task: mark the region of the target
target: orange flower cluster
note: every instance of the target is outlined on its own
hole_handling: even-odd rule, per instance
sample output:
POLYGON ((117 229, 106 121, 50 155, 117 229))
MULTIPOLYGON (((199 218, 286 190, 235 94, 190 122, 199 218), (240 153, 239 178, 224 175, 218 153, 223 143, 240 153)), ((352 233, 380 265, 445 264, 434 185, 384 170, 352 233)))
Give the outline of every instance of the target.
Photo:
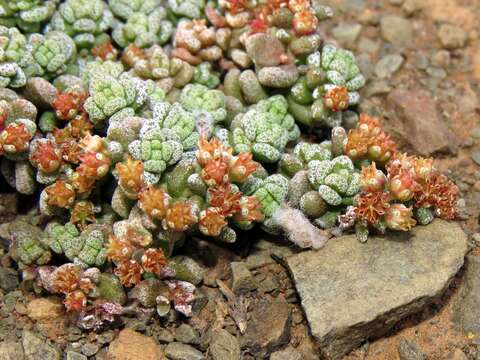
POLYGON ((70 120, 74 118, 81 113, 84 113, 84 110, 83 106, 89 94, 83 92, 73 91, 69 91, 62 93, 58 93, 55 99, 52 104, 56 114, 59 119, 66 120, 70 120))
POLYGON ((119 185, 124 192, 129 198, 134 199, 138 197, 140 192, 144 186, 144 181, 143 177, 144 167, 143 162, 139 160, 135 160, 130 156, 128 156, 125 161, 117 163, 115 167, 118 173, 118 181, 119 185))
POLYGON ((75 190, 71 184, 64 180, 57 180, 55 183, 45 188, 46 200, 49 205, 58 207, 63 208, 67 208, 71 207, 74 203, 76 194, 75 190))
MULTIPOLYGON (((295 34, 300 36, 304 35, 308 35, 312 33, 316 30, 318 23, 318 19, 312 6, 310 0, 267 0, 265 4, 258 8, 254 9, 255 16, 254 20, 250 23, 251 33, 264 32, 267 30, 271 16, 274 12, 281 8, 288 8, 293 14, 292 26, 295 34)), ((230 1, 231 4, 233 0, 230 1)))
POLYGON ((246 225, 254 221, 261 221, 264 215, 260 210, 260 205, 259 200, 252 196, 248 197, 243 195, 240 191, 233 186, 232 183, 243 183, 258 167, 258 163, 252 160, 252 153, 241 153, 237 156, 232 156, 232 148, 226 148, 218 139, 213 138, 209 141, 201 138, 198 145, 197 160, 202 167, 201 176, 203 180, 208 187, 208 195, 209 207, 200 212, 199 229, 203 234, 210 236, 219 236, 224 228, 228 225, 227 219, 233 217, 235 221, 246 225))
POLYGON ((348 89, 344 86, 335 86, 327 91, 324 97, 325 106, 335 112, 347 109, 349 105, 348 89))
POLYGON ((104 61, 109 60, 114 60, 117 58, 118 52, 117 50, 110 41, 105 41, 101 43, 92 48, 91 52, 93 56, 100 59, 104 61))
POLYGON ((81 230, 85 229, 88 224, 96 222, 95 215, 94 206, 92 202, 83 200, 77 202, 74 206, 71 212, 70 222, 78 226, 81 230))
POLYGON ((42 139, 36 142, 34 150, 30 155, 30 160, 33 166, 45 173, 53 173, 57 171, 60 167, 62 162, 62 154, 61 149, 59 149, 53 141, 47 139, 45 140, 42 139))
POLYGON ((10 123, 0 134, 0 155, 7 154, 15 154, 23 152, 28 150, 29 145, 30 141, 33 137, 29 132, 23 123, 10 123))
POLYGON ((454 219, 456 215, 456 205, 459 198, 459 191, 456 185, 445 176, 439 173, 433 166, 433 160, 396 152, 386 166, 386 175, 376 168, 375 162, 368 166, 362 168, 361 179, 362 192, 357 196, 357 204, 355 210, 358 219, 370 225, 377 225, 382 221, 389 229, 409 231, 417 223, 413 217, 413 208, 431 208, 436 215, 444 219, 454 219))
POLYGON ((57 268, 52 272, 51 281, 51 287, 54 292, 63 294, 65 295, 64 304, 67 310, 68 311, 79 312, 85 309, 87 304, 87 296, 95 287, 95 285, 91 279, 85 276, 83 271, 77 266, 71 263, 67 263, 57 268))
POLYGON ((133 237, 127 232, 124 238, 120 239, 113 235, 110 236, 107 248, 107 258, 116 264, 114 272, 124 286, 129 287, 135 286, 141 281, 143 272, 148 272, 160 276, 163 269, 167 264, 167 260, 162 249, 150 248, 145 250, 139 261, 132 258, 135 251, 142 249, 143 244, 133 237))
POLYGON ((347 141, 345 144, 344 149, 345 154, 355 161, 356 160, 368 159, 376 162, 380 164, 385 164, 394 156, 397 151, 397 147, 394 141, 381 128, 380 119, 363 114, 360 117, 357 128, 349 131, 347 141))
POLYGON ((456 216, 456 205, 459 199, 460 193, 458 187, 444 175, 439 173, 433 166, 433 160, 402 154, 397 154, 387 165, 387 169, 391 192, 397 200, 408 199, 413 201, 416 208, 430 208, 434 210, 436 215, 444 219, 454 219, 456 216))

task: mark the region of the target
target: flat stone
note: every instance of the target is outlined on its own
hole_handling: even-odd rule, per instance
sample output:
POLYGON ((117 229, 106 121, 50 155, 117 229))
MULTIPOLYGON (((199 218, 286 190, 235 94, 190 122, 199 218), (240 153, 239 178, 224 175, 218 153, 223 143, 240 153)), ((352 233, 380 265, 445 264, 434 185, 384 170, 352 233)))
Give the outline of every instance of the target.
POLYGON ((245 260, 245 264, 250 270, 274 263, 275 262, 272 257, 272 255, 283 258, 289 255, 293 254, 292 248, 285 244, 280 244, 269 241, 264 239, 260 239, 259 241, 254 244, 249 255, 245 260))
POLYGON ((232 276, 233 280, 232 285, 232 289, 236 294, 247 293, 250 291, 256 290, 258 286, 257 282, 250 271, 248 269, 246 265, 242 262, 232 262, 231 264, 232 276))
POLYGON ((189 345, 184 344, 176 342, 171 342, 173 343, 168 344, 165 349, 165 353, 168 359, 175 360, 205 360, 203 353, 189 345))
POLYGON ((480 258, 475 256, 467 256, 464 277, 464 283, 458 296, 455 300, 453 310, 453 322, 465 333, 471 333, 480 339, 480 258))
POLYGON ((27 305, 27 316, 35 321, 46 321, 53 320, 57 319, 65 314, 65 308, 60 299, 53 297, 48 297, 44 298, 40 298, 30 301, 27 305))
POLYGON ((468 360, 468 358, 463 351, 457 348, 451 353, 449 355, 447 359, 448 360, 468 360))
POLYGON ((321 347, 324 356, 328 359, 339 359, 353 349, 361 345, 365 340, 378 337, 389 331, 398 321, 411 314, 418 312, 435 298, 441 295, 464 262, 464 256, 467 250, 467 237, 458 224, 435 219, 431 225, 415 227, 410 233, 390 233, 385 236, 371 237, 366 244, 361 244, 354 235, 341 237, 327 243, 325 247, 317 251, 308 251, 289 257, 287 261, 313 336, 321 347))
POLYGON ((240 360, 240 347, 237 338, 224 329, 213 331, 211 335, 211 340, 209 349, 209 353, 213 360, 240 360))
POLYGON ((72 351, 68 351, 66 354, 66 360, 88 360, 87 356, 81 354, 77 352, 72 351))
POLYGON ((22 347, 21 344, 14 342, 0 342, 0 359, 5 360, 23 360, 24 358, 24 352, 22 347))
POLYGON ((357 39, 362 29, 362 25, 357 23, 341 23, 332 29, 332 33, 333 37, 343 45, 347 47, 352 47, 357 39))
POLYGON ((413 28, 411 22, 407 19, 403 17, 395 15, 386 15, 381 18, 380 23, 381 34, 383 39, 398 47, 403 47, 411 44, 413 40, 414 34, 413 28))
POLYGON ((112 360, 164 360, 165 357, 159 345, 156 344, 153 338, 141 334, 130 329, 126 328, 120 332, 118 338, 110 344, 107 355, 107 359, 112 360))
POLYGON ((22 337, 22 343, 26 360, 60 360, 60 352, 53 346, 48 343, 43 339, 39 337, 30 331, 24 331, 22 337))
POLYGON ((449 24, 444 24, 440 26, 437 34, 443 47, 447 49, 454 49, 461 48, 465 47, 468 39, 468 35, 466 31, 461 27, 449 24))
POLYGON ((51 109, 54 101, 57 95, 57 89, 45 79, 38 77, 34 77, 27 80, 26 86, 24 88, 24 96, 35 105, 40 108, 47 109, 51 109))
POLYGON ((404 59, 401 55, 397 54, 391 54, 385 56, 376 64, 375 69, 375 74, 380 78, 387 78, 399 70, 403 63, 404 59))
POLYGON ((175 340, 187 344, 191 344, 198 345, 200 342, 200 337, 197 331, 191 326, 187 324, 182 324, 176 329, 175 334, 175 340))
POLYGON ((420 350, 415 342, 410 341, 403 339, 400 342, 398 349, 398 352, 400 360, 424 360, 426 359, 426 355, 420 350))
POLYGON ((475 151, 471 156, 473 161, 478 165, 480 166, 480 151, 475 151))
POLYGON ((272 300, 266 299, 259 300, 252 312, 245 335, 241 339, 241 349, 245 348, 258 357, 255 358, 263 358, 279 348, 283 345, 289 342, 290 337, 291 311, 288 304, 284 299, 279 297, 272 300))
POLYGON ((270 360, 302 360, 302 354, 294 348, 290 346, 285 349, 275 352, 271 355, 270 360))
POLYGON ((384 122, 386 131, 390 133, 401 147, 424 156, 428 156, 437 153, 452 153, 456 151, 458 141, 452 135, 445 121, 439 112, 437 103, 428 91, 421 89, 396 89, 390 93, 387 99, 387 106, 391 113, 391 117, 392 121, 384 122))

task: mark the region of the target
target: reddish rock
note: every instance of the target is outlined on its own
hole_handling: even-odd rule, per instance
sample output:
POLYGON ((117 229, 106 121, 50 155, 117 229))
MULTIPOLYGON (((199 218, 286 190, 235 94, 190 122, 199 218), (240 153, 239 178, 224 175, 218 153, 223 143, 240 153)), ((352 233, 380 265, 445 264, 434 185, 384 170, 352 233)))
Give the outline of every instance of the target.
POLYGON ((436 153, 452 153, 456 151, 458 144, 438 110, 438 106, 428 91, 419 89, 408 90, 406 89, 397 89, 390 93, 387 99, 387 105, 391 112, 391 116, 390 121, 385 121, 385 127, 387 132, 391 133, 402 149, 426 156, 436 153))
POLYGON ((127 328, 121 331, 117 339, 110 344, 106 358, 108 360, 167 360, 159 345, 155 342, 153 338, 146 336, 127 328))

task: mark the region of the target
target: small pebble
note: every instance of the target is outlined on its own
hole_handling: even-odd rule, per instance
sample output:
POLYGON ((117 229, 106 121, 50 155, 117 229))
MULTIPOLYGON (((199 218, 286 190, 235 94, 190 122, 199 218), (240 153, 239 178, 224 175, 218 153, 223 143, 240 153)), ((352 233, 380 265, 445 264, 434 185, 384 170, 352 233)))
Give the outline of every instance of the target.
POLYGON ((475 151, 477 152, 474 152, 471 156, 473 160, 476 164, 480 166, 480 151, 475 151))

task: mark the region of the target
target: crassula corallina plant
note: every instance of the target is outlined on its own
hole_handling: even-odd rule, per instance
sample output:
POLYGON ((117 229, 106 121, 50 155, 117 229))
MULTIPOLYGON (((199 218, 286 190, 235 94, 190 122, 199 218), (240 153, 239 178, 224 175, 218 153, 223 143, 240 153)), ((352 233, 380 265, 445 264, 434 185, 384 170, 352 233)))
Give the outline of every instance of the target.
POLYGON ((342 125, 342 112, 353 106, 357 105, 360 99, 358 91, 365 83, 365 79, 356 64, 354 56, 351 52, 326 44, 322 50, 309 55, 307 61, 309 68, 305 75, 299 78, 295 85, 291 88, 289 99, 290 108, 296 119, 300 122, 310 126, 324 126, 333 127, 342 125))
POLYGON ((309 0, 288 1, 100 0, 0 0, 0 171, 5 187, 22 194, 22 216, 1 229, 8 246, 7 256, 22 273, 23 289, 60 297, 80 329, 100 331, 117 322, 119 315, 159 316, 168 321, 179 318, 172 312, 192 316, 200 278, 191 269, 192 258, 182 262, 174 255, 182 253, 184 244, 203 239, 220 243, 247 241, 262 231, 285 236, 300 248, 320 248, 333 236, 355 232, 360 241, 367 241, 369 234, 409 230, 416 225, 426 225, 436 218, 455 219, 460 192, 454 183, 435 168, 433 160, 403 153, 382 127, 381 119, 357 112, 364 80, 353 53, 330 44, 324 37, 325 19, 334 15, 330 8, 309 0))

